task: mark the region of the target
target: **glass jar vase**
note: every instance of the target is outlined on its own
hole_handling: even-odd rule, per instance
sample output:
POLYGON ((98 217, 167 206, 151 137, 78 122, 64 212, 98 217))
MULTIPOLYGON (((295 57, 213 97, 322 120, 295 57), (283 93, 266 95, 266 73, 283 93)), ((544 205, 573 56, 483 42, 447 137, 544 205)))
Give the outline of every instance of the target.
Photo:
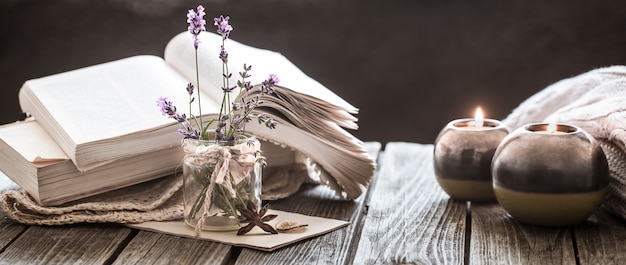
POLYGON ((184 139, 182 145, 185 155, 182 163, 184 184, 184 203, 185 223, 195 228, 196 232, 203 230, 216 231, 236 230, 241 226, 241 222, 245 219, 237 209, 247 207, 249 201, 252 201, 260 210, 261 206, 261 184, 262 164, 257 158, 260 154, 260 143, 254 136, 234 142, 217 142, 213 140, 184 139))

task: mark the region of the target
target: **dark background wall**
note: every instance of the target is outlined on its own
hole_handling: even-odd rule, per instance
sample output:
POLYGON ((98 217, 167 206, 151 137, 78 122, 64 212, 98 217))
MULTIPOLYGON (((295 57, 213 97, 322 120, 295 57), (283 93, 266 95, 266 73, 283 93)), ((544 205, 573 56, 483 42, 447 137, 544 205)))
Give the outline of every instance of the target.
POLYGON ((186 11, 200 4, 205 5, 208 20, 221 14, 230 15, 235 30, 231 37, 247 44, 281 52, 307 73, 361 109, 359 116, 360 129, 352 133, 364 141, 406 141, 432 143, 441 128, 452 119, 472 116, 476 106, 481 104, 488 117, 502 119, 523 100, 551 83, 597 67, 626 63, 626 2, 622 0, 547 0, 543 1, 503 0, 307 0, 227 1, 152 0, 136 1, 115 0, 103 1, 59 0, 55 1, 1 0, 0 8, 0 124, 22 119, 17 100, 17 92, 25 80, 139 54, 161 55, 168 40, 176 34, 186 30, 186 11))

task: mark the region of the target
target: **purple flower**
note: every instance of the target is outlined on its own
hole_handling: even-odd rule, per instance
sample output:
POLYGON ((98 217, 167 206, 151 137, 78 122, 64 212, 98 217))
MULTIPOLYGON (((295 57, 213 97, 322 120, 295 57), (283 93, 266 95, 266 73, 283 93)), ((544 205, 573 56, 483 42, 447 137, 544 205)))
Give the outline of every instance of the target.
POLYGON ((253 87, 253 86, 250 81, 245 81, 243 84, 243 88, 247 89, 246 90, 246 91, 250 91, 253 87))
POLYGON ((186 88, 187 92, 190 97, 189 103, 191 103, 196 99, 193 97, 194 89, 195 89, 194 85, 190 82, 190 84, 189 82, 186 88))
POLYGON ((225 65, 226 64, 228 63, 228 54, 226 50, 225 49, 224 45, 221 45, 221 50, 219 56, 219 57, 225 65))
POLYGON ((162 97, 157 100, 157 104, 161 109, 162 114, 177 121, 182 125, 184 129, 180 129, 177 131, 186 138, 199 139, 200 132, 192 127, 189 123, 186 118, 186 114, 178 114, 175 107, 172 102, 166 98, 162 97))
POLYGON ((276 85, 280 81, 276 74, 270 74, 268 79, 267 82, 272 85, 276 85))
POLYGON ((186 89, 189 95, 193 95, 194 90, 194 86, 193 83, 189 82, 186 88, 186 89))
POLYGON ((219 18, 214 18, 214 25, 217 26, 217 33, 223 36, 223 40, 226 40, 229 36, 230 33, 233 29, 233 27, 229 24, 228 19, 229 21, 229 16, 223 17, 221 14, 219 18))
POLYGON ((186 129, 188 130, 178 129, 178 133, 184 136, 184 138, 197 139, 201 138, 199 137, 200 133, 196 130, 190 127, 186 129))
POLYGON ((234 90, 237 86, 234 86, 230 87, 224 87, 220 88, 224 91, 222 92, 230 92, 234 90))
POLYGON ((172 118, 176 115, 176 108, 171 101, 170 101, 166 98, 162 97, 157 100, 157 104, 160 108, 163 115, 172 118))
POLYGON ((203 18, 205 14, 203 5, 199 5, 196 11, 192 9, 189 10, 187 16, 188 30, 192 35, 194 42, 194 46, 197 50, 200 42, 198 36, 201 32, 206 30, 205 26, 206 22, 203 18))
POLYGON ((273 91, 272 87, 276 85, 279 81, 278 77, 274 74, 270 74, 267 80, 266 80, 262 82, 261 90, 267 93, 268 94, 272 94, 273 92, 273 91))
POLYGON ((162 97, 157 100, 157 104, 160 108, 163 115, 173 119, 179 122, 186 122, 186 114, 178 114, 176 108, 171 101, 167 100, 169 99, 162 97))
POLYGON ((240 115, 236 115, 234 118, 233 122, 234 126, 236 126, 237 129, 243 129, 245 127, 245 123, 246 121, 240 115))

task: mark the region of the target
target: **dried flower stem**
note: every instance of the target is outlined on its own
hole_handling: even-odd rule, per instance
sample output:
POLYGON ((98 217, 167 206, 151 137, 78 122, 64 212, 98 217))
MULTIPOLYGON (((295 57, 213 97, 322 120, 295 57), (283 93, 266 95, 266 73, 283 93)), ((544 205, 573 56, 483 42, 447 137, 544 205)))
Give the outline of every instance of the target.
MULTIPOLYGON (((199 69, 198 56, 198 51, 196 48, 195 52, 195 56, 196 74, 197 95, 198 107, 200 115, 199 116, 200 125, 199 126, 201 133, 200 138, 203 139, 208 139, 208 135, 207 134, 205 138, 206 131, 204 128, 204 124, 202 118, 202 107, 200 93, 199 69)), ((190 113, 192 113, 191 110, 191 106, 190 109, 190 113)))

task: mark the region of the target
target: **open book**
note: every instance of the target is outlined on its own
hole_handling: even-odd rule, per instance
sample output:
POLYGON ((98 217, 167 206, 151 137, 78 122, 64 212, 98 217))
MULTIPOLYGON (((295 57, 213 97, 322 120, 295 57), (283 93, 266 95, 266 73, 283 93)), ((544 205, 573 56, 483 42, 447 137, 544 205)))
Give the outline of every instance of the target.
MULTIPOLYGON (((24 112, 33 116, 74 163, 79 171, 89 171, 116 161, 147 153, 179 146, 182 136, 177 133, 178 123, 161 115, 155 101, 160 97, 168 97, 182 111, 186 112, 188 97, 185 88, 187 83, 196 79, 194 50, 190 35, 185 32, 174 37, 166 47, 164 59, 156 56, 136 56, 46 77, 26 81, 19 93, 19 101, 24 112)), ((250 82, 257 85, 270 74, 276 74, 280 79, 279 87, 275 88, 276 96, 281 97, 282 101, 273 100, 269 97, 264 98, 266 103, 258 111, 266 112, 278 122, 277 128, 271 130, 255 122, 246 124, 246 130, 261 139, 287 146, 301 153, 315 164, 320 181, 336 190, 339 195, 346 198, 356 198, 369 183, 374 172, 375 162, 367 153, 361 142, 344 129, 356 129, 356 108, 316 81, 306 75, 279 53, 251 47, 228 39, 229 65, 233 73, 241 72, 244 63, 252 66, 250 82)), ((218 55, 221 43, 221 35, 203 32, 199 52, 200 85, 202 109, 206 120, 217 117, 222 97, 221 82, 222 68, 218 55)), ((197 114, 196 104, 192 105, 192 113, 197 114)))

